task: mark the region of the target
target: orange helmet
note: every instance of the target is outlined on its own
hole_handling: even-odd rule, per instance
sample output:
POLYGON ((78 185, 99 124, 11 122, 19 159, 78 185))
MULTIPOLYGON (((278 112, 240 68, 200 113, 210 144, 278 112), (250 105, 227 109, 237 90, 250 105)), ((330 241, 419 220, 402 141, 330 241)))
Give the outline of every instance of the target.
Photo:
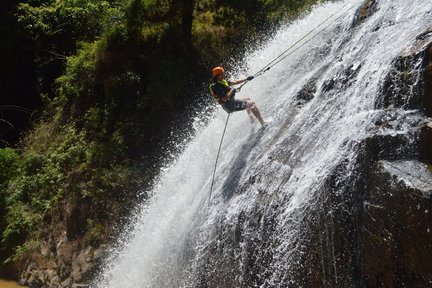
POLYGON ((216 67, 212 69, 212 73, 213 77, 214 77, 220 74, 224 73, 224 69, 222 67, 218 66, 219 67, 216 67))

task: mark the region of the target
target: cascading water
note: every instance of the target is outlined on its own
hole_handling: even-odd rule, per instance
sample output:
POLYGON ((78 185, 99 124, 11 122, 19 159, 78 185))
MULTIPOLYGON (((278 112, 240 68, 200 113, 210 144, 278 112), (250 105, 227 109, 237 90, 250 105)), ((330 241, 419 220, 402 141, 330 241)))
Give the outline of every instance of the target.
MULTIPOLYGON (((394 60, 422 33, 432 26, 432 2, 421 0, 390 0, 370 1, 374 6, 372 14, 361 23, 353 23, 355 9, 341 9, 353 5, 358 9, 363 1, 357 0, 344 7, 345 2, 328 3, 315 8, 310 15, 280 30, 266 46, 248 56, 245 66, 251 74, 265 65, 289 46, 338 10, 345 14, 315 38, 275 67, 243 88, 239 96, 248 95, 256 101, 265 118, 273 119, 264 131, 250 125, 246 113, 240 112, 231 116, 216 175, 212 201, 208 204, 209 189, 214 162, 226 116, 221 110, 207 126, 197 124, 197 135, 173 164, 162 173, 153 193, 150 203, 143 204, 142 212, 132 221, 133 231, 124 237, 123 246, 107 264, 99 287, 298 287, 302 282, 305 286, 330 287, 341 283, 333 237, 337 226, 331 225, 320 231, 315 231, 321 244, 317 257, 321 271, 313 272, 303 257, 311 252, 307 243, 311 238, 311 229, 307 229, 308 223, 334 217, 331 213, 324 215, 312 212, 327 205, 323 191, 336 170, 343 166, 344 177, 333 177, 333 191, 338 195, 344 193, 348 185, 343 181, 355 172, 361 142, 368 138, 377 116, 388 112, 377 108, 384 82, 394 60)), ((402 134, 420 123, 418 112, 412 110, 394 109, 392 119, 405 118, 404 124, 384 132, 391 135, 402 134)))

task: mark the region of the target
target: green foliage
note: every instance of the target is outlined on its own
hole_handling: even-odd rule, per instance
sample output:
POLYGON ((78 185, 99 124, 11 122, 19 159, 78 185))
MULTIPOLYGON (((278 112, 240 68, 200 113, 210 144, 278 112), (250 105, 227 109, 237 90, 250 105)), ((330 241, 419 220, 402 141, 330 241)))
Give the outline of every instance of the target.
POLYGON ((14 149, 9 148, 0 149, 0 228, 4 227, 4 221, 6 206, 6 191, 5 191, 10 180, 16 175, 17 171, 17 167, 18 155, 14 149))
POLYGON ((89 244, 92 245, 96 246, 102 242, 104 237, 105 231, 104 227, 101 223, 97 223, 96 221, 90 219, 87 221, 87 225, 86 229, 87 233, 86 239, 89 244))
POLYGON ((65 74, 57 79, 57 82, 59 86, 59 96, 53 104, 60 109, 59 113, 66 113, 65 117, 77 116, 79 112, 88 109, 88 104, 96 102, 96 97, 94 89, 96 78, 96 71, 95 60, 98 41, 91 44, 87 43, 83 44, 81 48, 76 55, 69 57, 65 74))
POLYGON ((3 148, 5 149, 0 149, 0 190, 2 186, 3 185, 5 184, 15 175, 16 171, 16 164, 18 159, 18 155, 14 149, 10 148, 3 148))
MULTIPOLYGON (((42 150, 39 145, 32 145, 39 140, 33 137, 41 137, 42 142, 46 135, 40 132, 31 136, 22 156, 18 159, 17 155, 10 149, 2 149, 0 155, 0 165, 6 165, 17 162, 17 177, 13 178, 5 191, 6 211, 4 228, 2 234, 1 246, 11 251, 8 255, 8 260, 13 259, 24 251, 27 235, 33 234, 46 217, 51 217, 61 203, 67 199, 105 199, 109 202, 109 198, 121 199, 136 183, 137 174, 133 166, 125 164, 113 164, 126 157, 122 155, 124 148, 124 140, 118 132, 113 133, 108 142, 103 144, 89 140, 85 131, 79 131, 71 125, 61 127, 60 131, 52 138, 53 142, 42 150), (109 154, 112 161, 106 160, 109 154), (20 249, 16 250, 17 245, 21 245, 20 249), (102 163, 103 157, 106 162, 102 163)), ((92 244, 98 242, 97 237, 103 229, 97 225, 93 225, 89 231, 92 244)), ((103 218, 101 214, 92 216, 103 218)))
POLYGON ((24 258, 25 260, 27 253, 28 253, 32 251, 37 251, 42 243, 42 241, 37 239, 32 239, 27 241, 23 244, 16 247, 14 255, 7 259, 6 259, 5 263, 15 262, 20 260, 24 258))
POLYGON ((38 86, 38 92, 46 94, 49 98, 53 98, 57 95, 54 85, 56 78, 63 74, 66 61, 68 56, 73 55, 82 42, 91 42, 102 35, 104 31, 116 24, 121 22, 123 17, 120 1, 85 0, 52 0, 39 3, 24 1, 18 3, 17 7, 16 16, 20 34, 24 36, 28 42, 26 47, 30 50, 39 75, 37 80, 38 86))
POLYGON ((319 0, 253 0, 241 1, 219 0, 215 0, 216 7, 219 7, 215 16, 215 20, 219 23, 232 27, 235 27, 232 25, 240 25, 244 27, 251 26, 257 29, 265 28, 280 21, 298 14, 301 10, 321 1, 319 0))
POLYGON ((115 5, 109 1, 91 0, 56 0, 54 1, 48 1, 41 5, 34 6, 28 3, 20 3, 18 7, 18 21, 33 39, 40 41, 47 41, 51 44, 58 44, 65 45, 67 41, 72 46, 79 41, 92 41, 96 36, 101 35, 108 25, 111 25, 120 19, 121 15, 115 5), (61 43, 56 42, 60 37, 64 37, 61 43))
POLYGON ((187 90, 187 80, 186 76, 183 72, 186 65, 187 65, 183 59, 169 55, 162 60, 160 64, 160 68, 156 71, 149 80, 149 85, 147 91, 147 97, 143 99, 148 101, 139 103, 145 108, 151 108, 155 114, 162 110, 163 105, 171 114, 175 108, 175 99, 181 100, 184 95, 184 91, 187 90))

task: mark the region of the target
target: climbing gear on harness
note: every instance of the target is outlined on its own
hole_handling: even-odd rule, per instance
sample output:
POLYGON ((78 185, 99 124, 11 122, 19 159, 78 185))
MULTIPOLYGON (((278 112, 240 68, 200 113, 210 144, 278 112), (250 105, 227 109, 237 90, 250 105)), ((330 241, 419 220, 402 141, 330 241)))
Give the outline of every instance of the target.
POLYGON ((223 68, 219 66, 217 67, 216 67, 212 69, 212 73, 213 77, 214 77, 225 72, 223 68))
POLYGON ((225 80, 218 80, 220 81, 215 81, 210 84, 209 87, 210 92, 213 97, 219 104, 223 104, 224 102, 223 100, 222 102, 221 96, 216 93, 215 93, 213 89, 215 85, 220 84, 224 89, 224 93, 226 94, 230 92, 231 90, 229 83, 225 80))

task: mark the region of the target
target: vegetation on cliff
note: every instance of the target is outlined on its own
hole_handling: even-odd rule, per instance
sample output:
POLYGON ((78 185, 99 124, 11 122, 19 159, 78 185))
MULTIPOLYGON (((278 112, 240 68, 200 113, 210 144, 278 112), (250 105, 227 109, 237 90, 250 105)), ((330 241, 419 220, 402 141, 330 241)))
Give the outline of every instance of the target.
MULTIPOLYGON (((240 58, 248 46, 265 38, 271 28, 314 4, 317 0, 264 1, 192 0, 175 1, 165 0, 48 0, 17 1, 9 0, 2 4, 0 32, 3 40, 0 44, 1 58, 0 93, 3 100, 1 108, 2 124, 24 130, 31 123, 31 129, 22 134, 18 145, 15 131, 2 133, 3 147, 0 151, 0 266, 7 267, 14 273, 23 269, 24 261, 39 253, 40 247, 45 244, 55 251, 55 243, 64 233, 69 241, 79 240, 83 246, 97 246, 107 241, 108 236, 113 234, 113 227, 137 201, 147 197, 142 192, 151 182, 165 152, 174 148, 169 140, 190 130, 188 118, 210 102, 209 97, 202 97, 209 68, 217 64, 229 65, 240 58), (31 116, 10 109, 16 105, 37 112, 31 116)), ((56 252, 52 251, 47 257, 56 257, 56 252)))

